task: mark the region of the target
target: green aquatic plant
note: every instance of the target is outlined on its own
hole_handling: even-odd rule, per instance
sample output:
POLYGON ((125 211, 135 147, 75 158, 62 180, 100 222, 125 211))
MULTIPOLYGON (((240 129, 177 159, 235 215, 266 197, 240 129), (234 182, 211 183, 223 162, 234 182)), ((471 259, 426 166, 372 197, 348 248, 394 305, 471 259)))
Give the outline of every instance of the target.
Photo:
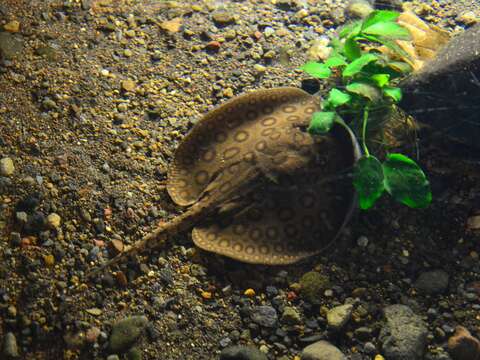
POLYGON ((408 59, 409 55, 397 44, 396 40, 410 40, 410 32, 396 22, 400 13, 392 11, 373 11, 369 16, 362 20, 351 23, 341 28, 337 36, 330 40, 331 53, 324 62, 307 62, 301 69, 313 77, 330 80, 335 84, 328 93, 328 97, 322 102, 322 110, 313 114, 308 131, 313 134, 323 134, 331 130, 335 122, 350 127, 360 140, 363 148, 363 155, 353 169, 353 184, 359 196, 359 204, 362 209, 369 209, 383 193, 387 192, 396 200, 410 207, 421 208, 428 206, 432 197, 429 182, 424 173, 416 162, 403 154, 394 153, 388 154, 383 162, 371 154, 367 146, 367 128, 372 118, 371 113, 382 111, 388 113, 402 99, 402 91, 396 85, 400 79, 412 71, 408 62, 397 59, 408 59), (379 45, 389 49, 390 53, 379 51, 379 45))

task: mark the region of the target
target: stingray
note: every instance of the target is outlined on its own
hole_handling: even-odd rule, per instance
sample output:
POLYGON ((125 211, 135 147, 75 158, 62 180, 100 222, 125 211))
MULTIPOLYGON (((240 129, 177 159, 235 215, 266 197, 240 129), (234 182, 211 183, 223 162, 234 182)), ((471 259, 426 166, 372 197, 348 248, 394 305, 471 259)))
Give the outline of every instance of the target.
POLYGON ((290 264, 318 253, 335 239, 348 219, 354 206, 354 191, 347 174, 359 154, 359 147, 352 146, 353 136, 345 127, 337 126, 331 134, 319 136, 308 134, 307 129, 313 113, 320 109, 320 99, 297 88, 287 87, 256 91, 239 96, 214 109, 199 121, 179 145, 168 172, 167 191, 174 203, 187 208, 185 212, 162 224, 151 233, 103 265, 96 272, 118 262, 127 256, 158 247, 171 236, 192 229, 192 240, 199 248, 248 263, 273 265, 290 264))

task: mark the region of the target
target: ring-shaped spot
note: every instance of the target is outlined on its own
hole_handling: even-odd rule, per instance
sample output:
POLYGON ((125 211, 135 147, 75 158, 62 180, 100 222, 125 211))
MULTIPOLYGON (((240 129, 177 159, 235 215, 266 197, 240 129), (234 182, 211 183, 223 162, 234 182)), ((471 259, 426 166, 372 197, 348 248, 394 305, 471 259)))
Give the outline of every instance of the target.
POLYGON ((248 112, 247 110, 246 116, 247 120, 253 120, 257 118, 258 114, 257 112, 253 110, 249 110, 248 112))
POLYGON ((227 149, 226 149, 223 154, 223 155, 226 161, 227 160, 231 159, 240 153, 240 151, 241 151, 239 147, 232 147, 227 149))
POLYGON ((249 255, 250 255, 254 254, 255 250, 255 248, 253 246, 249 245, 248 244, 245 248, 245 253, 249 255))
POLYGON ((241 142, 239 143, 246 141, 249 137, 249 133, 247 131, 241 130, 242 131, 238 131, 234 136, 234 140, 237 142, 241 142))
POLYGON ((276 155, 272 158, 272 163, 276 165, 280 165, 284 163, 288 160, 288 155, 284 154, 285 153, 281 153, 276 155))
POLYGON ((309 106, 305 108, 304 112, 307 114, 313 114, 316 110, 316 108, 312 106, 309 106))
POLYGON ((233 227, 233 233, 236 235, 242 235, 246 232, 246 228, 245 225, 241 224, 235 224, 233 227))
POLYGON ((261 140, 255 144, 255 149, 260 152, 264 152, 267 148, 267 142, 265 140, 261 140))
POLYGON ((183 190, 179 192, 180 197, 181 197, 185 199, 186 199, 190 198, 190 194, 189 191, 185 190, 183 190))
POLYGON ((272 106, 266 105, 268 106, 263 107, 262 112, 265 115, 269 115, 273 113, 274 112, 274 108, 272 106))
POLYGON ((265 255, 267 255, 270 251, 269 247, 265 244, 264 244, 260 246, 259 245, 259 250, 260 254, 265 255))
POLYGON ((249 99, 248 104, 254 106, 257 104, 257 98, 252 95, 253 96, 249 99))
POLYGON ((238 173, 240 169, 240 168, 239 164, 235 163, 231 165, 228 168, 229 173, 232 175, 238 174, 238 173))
POLYGON ((219 242, 219 246, 223 248, 231 247, 230 246, 230 241, 228 239, 222 238, 219 242))
POLYGON ((203 185, 207 184, 210 179, 210 177, 207 171, 203 170, 199 170, 195 175, 195 182, 199 185, 203 185))
POLYGON ((296 111, 298 109, 295 106, 291 105, 285 105, 287 106, 282 107, 282 111, 286 113, 292 113, 296 111))
POLYGON ((289 96, 287 95, 282 95, 280 98, 281 101, 283 102, 287 102, 289 100, 289 96))
POLYGON ((236 128, 237 127, 241 124, 241 120, 237 117, 229 117, 225 122, 227 128, 232 129, 236 128))
POLYGON ((309 209, 314 207, 316 199, 315 198, 314 194, 310 193, 305 193, 300 196, 300 203, 302 207, 309 209))
POLYGON ((291 224, 287 224, 284 230, 286 235, 289 237, 295 237, 299 235, 299 231, 296 226, 295 226, 291 224))
POLYGON ((234 251, 238 252, 242 252, 243 250, 243 245, 237 242, 238 243, 234 243, 233 248, 234 251))
POLYGON ((211 232, 209 232, 208 234, 207 232, 206 239, 209 241, 215 241, 217 238, 217 233, 211 232))
POLYGON ((278 120, 274 117, 267 117, 261 120, 261 125, 264 126, 273 126, 277 121, 278 120))
POLYGON ((248 162, 249 163, 253 163, 255 161, 256 155, 252 152, 247 152, 243 157, 244 161, 248 162))
POLYGON ((274 244, 273 247, 274 252, 279 253, 284 253, 285 249, 285 246, 281 243, 276 243, 278 244, 274 244))
POLYGON ((287 117, 287 121, 292 122, 299 122, 301 120, 300 116, 296 115, 290 115, 287 117))
POLYGON ((268 128, 261 131, 261 133, 262 136, 267 136, 271 135, 271 134, 276 132, 276 129, 274 128, 268 128))
POLYGON ((273 94, 269 96, 269 100, 273 102, 274 102, 278 101, 279 97, 278 95, 273 95, 273 94))
POLYGON ((254 228, 249 231, 249 236, 251 240, 256 241, 260 240, 263 236, 262 232, 260 228, 254 228))
POLYGON ((228 136, 227 135, 225 132, 216 132, 214 136, 215 142, 220 143, 221 143, 225 142, 228 136))
POLYGON ((275 130, 269 137, 269 139, 274 140, 274 141, 279 139, 281 137, 281 133, 280 132, 275 130))
POLYGON ((276 239, 278 237, 279 233, 278 229, 275 227, 268 227, 266 230, 266 234, 267 238, 271 239, 272 240, 276 239))
POLYGON ((214 160, 216 156, 216 152, 214 148, 210 148, 206 150, 201 154, 201 156, 202 160, 206 162, 210 162, 214 160))

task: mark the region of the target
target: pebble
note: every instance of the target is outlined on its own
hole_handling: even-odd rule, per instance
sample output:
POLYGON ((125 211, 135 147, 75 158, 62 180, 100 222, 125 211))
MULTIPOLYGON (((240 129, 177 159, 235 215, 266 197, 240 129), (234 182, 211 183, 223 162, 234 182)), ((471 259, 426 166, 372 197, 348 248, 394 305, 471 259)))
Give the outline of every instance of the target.
POLYGON ((472 26, 478 23, 479 21, 479 19, 473 11, 466 11, 459 15, 456 20, 463 24, 468 26, 472 26))
POLYGON ((414 287, 420 292, 431 295, 443 293, 447 289, 449 281, 449 277, 448 273, 443 270, 434 270, 422 273, 414 283, 414 287))
POLYGON ((346 8, 346 13, 349 17, 354 18, 364 18, 366 17, 374 10, 372 4, 367 0, 350 0, 346 8))
POLYGON ((480 359, 480 342, 477 338, 473 337, 469 331, 465 327, 457 326, 455 330, 455 334, 449 338, 448 343, 448 350, 453 359, 454 360, 476 360, 480 359))
POLYGON ((283 311, 281 319, 285 324, 292 325, 296 325, 301 323, 301 316, 299 312, 293 307, 289 306, 286 306, 283 311))
POLYGON ((7 32, 0 32, 0 56, 7 60, 11 60, 15 58, 23 51, 24 45, 22 39, 7 32))
POLYGON ((224 349, 220 354, 220 360, 267 360, 267 356, 255 347, 247 346, 232 346, 224 349))
POLYGON ((135 91, 137 85, 135 81, 131 80, 123 80, 121 83, 121 87, 124 91, 128 92, 132 92, 135 91))
POLYGON ((328 287, 330 282, 328 277, 315 271, 311 271, 304 274, 299 281, 300 285, 300 292, 302 296, 308 301, 313 304, 319 304, 323 296, 324 292, 328 287))
POLYGON ((467 221, 467 229, 472 230, 480 230, 480 215, 475 215, 470 217, 469 217, 467 221))
POLYGON ((268 328, 274 328, 277 324, 278 318, 277 311, 273 307, 265 305, 260 306, 256 306, 253 310, 251 314, 251 318, 253 322, 261 326, 268 328))
POLYGON ((15 169, 14 164, 12 159, 8 157, 4 158, 3 157, 0 161, 0 175, 3 176, 10 176, 14 173, 15 169))
POLYGON ((20 28, 20 24, 18 21, 14 20, 7 23, 3 26, 4 30, 11 33, 15 33, 19 32, 20 28))
POLYGON ((347 360, 346 356, 336 347, 327 341, 321 340, 310 345, 305 348, 302 352, 300 356, 300 360, 347 360))
POLYGON ((16 219, 19 224, 26 224, 28 220, 28 215, 27 213, 23 211, 16 212, 16 216, 15 214, 16 219))
POLYGON ((352 314, 353 305, 349 304, 338 306, 331 309, 327 313, 327 322, 329 326, 333 329, 337 331, 342 329, 350 319, 352 314))
POLYGON ((120 360, 119 356, 115 354, 111 355, 110 354, 107 358, 107 360, 120 360))
POLYGON ((247 289, 246 289, 244 293, 245 296, 250 297, 254 297, 255 295, 255 290, 251 288, 247 289))
POLYGON ((382 345, 383 352, 387 359, 392 360, 418 360, 422 359, 425 350, 428 331, 427 327, 423 320, 411 310, 407 305, 396 304, 384 308, 384 315, 386 319, 386 323, 381 330, 379 338, 382 345))
POLYGON ((357 245, 363 248, 367 247, 369 242, 368 238, 365 236, 360 236, 357 240, 357 245))
POLYGON ((130 360, 141 360, 142 358, 142 353, 139 348, 133 347, 127 353, 127 359, 130 360))
POLYGON ((59 228, 61 223, 61 218, 58 214, 54 213, 52 213, 47 216, 47 224, 50 228, 55 229, 59 228))
POLYGON ((15 358, 19 357, 19 354, 17 342, 15 335, 11 332, 7 332, 4 338, 2 353, 5 357, 6 359, 11 358, 15 358))
POLYGON ((109 348, 113 353, 122 352, 134 345, 137 340, 140 336, 147 325, 148 321, 147 317, 143 316, 132 316, 123 319, 119 321, 113 325, 111 335, 109 341, 109 348))
POLYGON ((212 18, 215 23, 219 25, 227 25, 235 22, 235 19, 232 13, 229 12, 224 10, 218 10, 220 11, 216 11, 212 14, 212 18))

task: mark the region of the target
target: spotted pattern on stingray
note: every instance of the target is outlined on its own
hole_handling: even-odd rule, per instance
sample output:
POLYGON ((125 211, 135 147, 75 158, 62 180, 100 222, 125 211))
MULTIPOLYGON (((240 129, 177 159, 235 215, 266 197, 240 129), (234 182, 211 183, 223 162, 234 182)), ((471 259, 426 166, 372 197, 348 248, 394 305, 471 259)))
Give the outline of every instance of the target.
MULTIPOLYGON (((239 178, 254 165, 262 165, 269 171, 278 164, 278 169, 288 168, 292 162, 287 162, 289 150, 310 156, 314 142, 297 124, 308 125, 311 114, 320 108, 313 97, 297 89, 287 89, 264 90, 238 97, 213 110, 197 123, 178 148, 168 174, 167 190, 175 202, 181 205, 192 205, 208 185, 207 198, 214 199, 220 192, 232 196, 234 202, 238 195, 244 200, 245 193, 239 178)), ((211 217, 211 222, 201 221, 202 226, 196 226, 192 233, 195 244, 204 249, 247 262, 270 264, 288 264, 318 252, 322 244, 322 237, 331 239, 340 225, 332 213, 344 209, 345 202, 334 200, 346 187, 328 189, 305 183, 308 173, 295 177, 300 184, 290 179, 282 184, 294 185, 295 189, 276 193, 276 183, 270 182, 255 191, 250 203, 241 204, 239 213, 231 216, 211 217), (322 218, 319 213, 324 209, 329 209, 322 218), (332 195, 324 198, 329 191, 332 195)), ((317 167, 309 179, 322 178, 323 167, 317 167)), ((272 180, 278 179, 274 171, 272 180)))

